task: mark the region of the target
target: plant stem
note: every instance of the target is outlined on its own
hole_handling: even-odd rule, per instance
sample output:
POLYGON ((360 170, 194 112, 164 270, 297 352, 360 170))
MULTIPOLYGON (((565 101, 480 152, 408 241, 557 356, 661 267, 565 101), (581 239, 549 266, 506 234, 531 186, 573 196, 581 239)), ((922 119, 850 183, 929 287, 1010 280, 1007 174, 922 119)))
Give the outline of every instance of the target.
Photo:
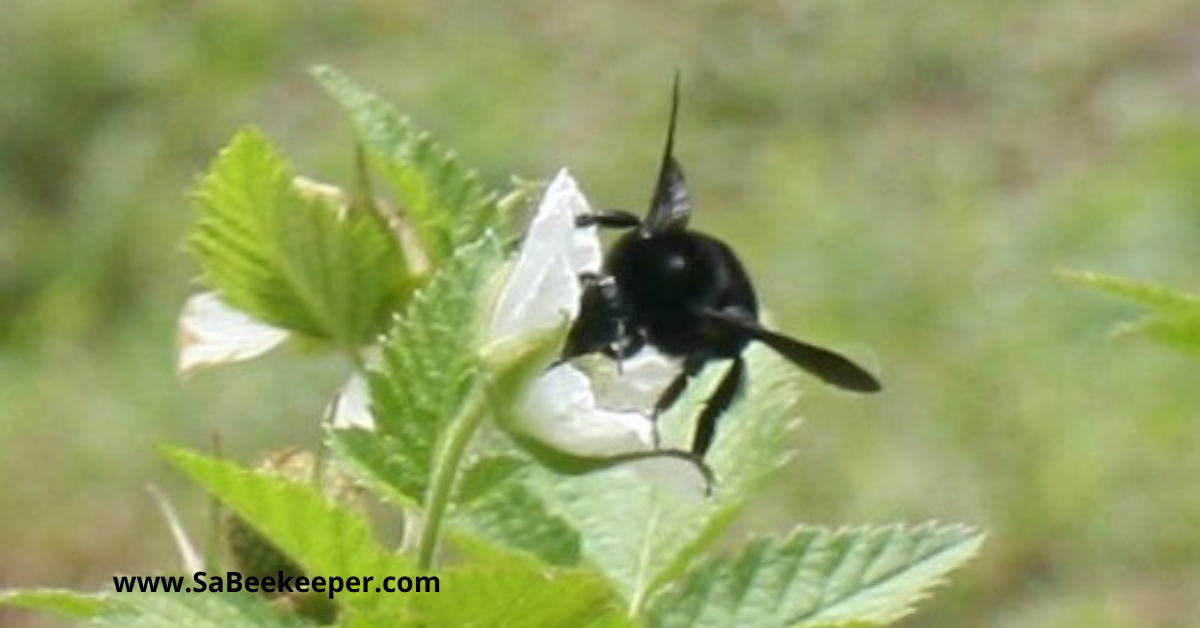
POLYGON ((440 531, 465 451, 485 415, 484 394, 477 388, 469 393, 459 412, 451 422, 444 445, 441 449, 435 462, 434 472, 425 505, 425 515, 418 547, 418 568, 425 572, 432 568, 440 539, 440 531))

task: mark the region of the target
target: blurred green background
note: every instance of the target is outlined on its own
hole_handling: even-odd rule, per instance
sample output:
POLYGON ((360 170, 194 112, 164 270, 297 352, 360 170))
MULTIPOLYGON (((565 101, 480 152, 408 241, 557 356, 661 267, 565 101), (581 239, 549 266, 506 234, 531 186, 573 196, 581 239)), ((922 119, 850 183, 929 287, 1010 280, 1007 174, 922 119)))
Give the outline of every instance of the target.
MULTIPOLYGON (((216 433, 226 454, 246 461, 268 448, 315 442, 317 414, 341 376, 340 364, 287 354, 178 381, 173 370, 173 321, 196 271, 179 247, 194 212, 186 190, 240 125, 262 126, 292 156, 301 172, 344 183, 352 176, 349 126, 306 73, 311 64, 331 63, 395 102, 500 187, 511 174, 541 178, 568 164, 598 204, 641 208, 648 198, 665 122, 670 74, 679 67, 685 79, 678 153, 688 170, 700 228, 720 234, 741 250, 779 327, 852 354, 880 371, 889 389, 873 399, 851 398, 811 383, 794 463, 744 528, 767 529, 799 520, 829 524, 935 519, 969 522, 992 531, 983 555, 904 625, 1091 628, 1194 625, 1200 618, 1200 395, 1195 363, 1139 340, 1108 338, 1109 325, 1132 312, 1056 279, 1057 268, 1097 269, 1198 290, 1200 249, 1200 4, 1192 0, 852 0, 563 3, 541 0, 513 3, 358 0, 341 3, 135 0, 53 2, 12 1, 0 26, 0 523, 0 586, 108 587, 112 572, 142 574, 174 562, 173 545, 144 487, 151 482, 172 493, 196 531, 202 530, 203 499, 157 459, 155 442, 207 449, 216 433)), ((0 626, 53 626, 48 619, 0 610, 0 626)))

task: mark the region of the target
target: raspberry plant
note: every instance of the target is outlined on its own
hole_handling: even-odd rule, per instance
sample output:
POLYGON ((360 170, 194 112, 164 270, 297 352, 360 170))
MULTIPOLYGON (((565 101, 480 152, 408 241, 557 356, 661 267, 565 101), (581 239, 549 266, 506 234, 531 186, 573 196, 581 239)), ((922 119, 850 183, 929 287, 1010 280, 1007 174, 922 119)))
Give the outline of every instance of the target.
MULTIPOLYGON (((663 449, 646 444, 645 431, 612 422, 630 413, 569 406, 560 424, 531 421, 526 391, 538 385, 562 338, 572 305, 571 216, 585 201, 565 172, 539 194, 537 226, 525 238, 508 227, 531 186, 504 197, 484 187, 474 173, 386 103, 332 69, 318 68, 314 75, 348 113, 361 145, 360 176, 350 192, 298 178, 280 151, 257 129, 243 129, 222 150, 194 191, 200 215, 188 241, 206 291, 191 297, 181 318, 181 370, 189 371, 252 358, 286 342, 302 342, 348 356, 347 384, 313 420, 326 421, 316 470, 307 478, 256 469, 182 449, 165 448, 165 458, 232 512, 242 546, 256 538, 304 573, 331 576, 437 575, 438 594, 340 593, 331 612, 305 613, 304 607, 253 594, 130 593, 17 590, 0 594, 4 604, 56 613, 95 626, 183 627, 416 626, 763 628, 885 625, 903 616, 979 549, 983 534, 967 526, 934 523, 833 529, 809 525, 759 535, 725 552, 715 544, 787 459, 800 375, 767 351, 747 352, 755 391, 732 408, 705 466, 670 448, 714 382, 702 379, 663 421, 663 449), (404 519, 403 539, 386 541, 367 510, 328 491, 327 477, 345 477, 404 519), (601 447, 592 440, 606 429, 620 437, 601 447)), ((179 520, 169 517, 189 569, 220 572, 220 555, 199 559, 179 520)))

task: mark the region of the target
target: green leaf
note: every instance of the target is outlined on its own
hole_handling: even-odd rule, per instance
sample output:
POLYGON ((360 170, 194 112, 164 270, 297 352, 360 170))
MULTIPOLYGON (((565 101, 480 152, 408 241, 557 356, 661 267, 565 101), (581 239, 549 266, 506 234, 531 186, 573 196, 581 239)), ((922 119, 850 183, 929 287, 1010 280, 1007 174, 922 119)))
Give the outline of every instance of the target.
POLYGON ((408 218, 435 266, 454 253, 457 247, 477 239, 487 230, 499 226, 500 216, 496 198, 481 185, 476 174, 460 163, 454 155, 436 144, 428 134, 418 131, 387 102, 362 88, 343 74, 329 67, 318 67, 313 70, 314 75, 350 116, 361 142, 366 146, 371 164, 377 168, 392 188, 404 214, 408 218))
POLYGON ((399 443, 394 437, 374 431, 358 428, 334 429, 328 440, 330 447, 379 497, 400 508, 411 508, 420 506, 419 499, 404 491, 418 492, 425 482, 418 479, 409 467, 404 452, 410 448, 399 443))
POLYGON ((502 455, 494 455, 475 460, 464 472, 458 486, 457 503, 467 506, 489 497, 496 487, 519 481, 521 475, 529 463, 514 456, 502 455))
POLYGON ((519 554, 507 553, 488 561, 452 568, 440 574, 441 594, 415 597, 412 606, 413 612, 429 626, 458 626, 476 628, 538 628, 565 626, 584 628, 614 628, 631 626, 621 609, 620 600, 601 576, 592 570, 573 568, 551 568, 519 554))
POLYGON ((452 522, 483 537, 500 543, 508 547, 527 551, 549 564, 564 566, 577 564, 581 556, 580 536, 562 519, 548 512, 541 498, 524 484, 522 473, 527 463, 509 456, 495 456, 479 460, 465 471, 460 484, 458 501, 460 506, 452 522))
POLYGON ((677 585, 668 589, 655 599, 648 615, 652 628, 692 628, 738 626, 743 628, 826 627, 853 625, 872 626, 893 622, 906 614, 936 586, 944 582, 946 574, 976 555, 984 536, 976 530, 960 525, 927 524, 914 528, 896 526, 835 531, 803 526, 784 539, 762 539, 751 543, 734 557, 705 559, 677 585))
POLYGON ((288 614, 273 606, 266 598, 248 593, 198 594, 180 593, 148 593, 144 594, 122 594, 120 603, 93 618, 89 625, 99 628, 227 628, 232 627, 279 628, 302 628, 312 625, 296 616, 288 614))
POLYGON ((1162 344, 1188 353, 1196 358, 1200 358, 1200 312, 1189 315, 1158 316, 1128 323, 1117 328, 1120 333, 1137 333, 1142 334, 1162 344))
POLYGON ((1113 296, 1119 297, 1149 308, 1153 313, 1139 320, 1122 323, 1116 330, 1123 334, 1135 333, 1144 335, 1170 347, 1184 351, 1200 359, 1200 296, 1157 285, 1130 280, 1110 275, 1087 272, 1063 272, 1062 276, 1071 281, 1113 296))
MULTIPOLYGON (((542 471, 533 485, 552 513, 558 514, 581 534, 584 557, 599 567, 627 600, 632 614, 639 614, 652 595, 666 583, 678 577, 717 535, 724 531, 765 480, 786 461, 786 435, 796 423, 792 410, 796 397, 794 368, 758 347, 746 352, 751 384, 748 394, 723 417, 716 443, 708 458, 718 482, 710 499, 687 498, 665 492, 639 476, 622 467, 568 479, 542 471)), ((694 383, 675 410, 661 419, 666 443, 686 440, 701 402, 707 397, 722 369, 713 367, 694 383)))
MULTIPOLYGON (((414 574, 414 570, 402 557, 389 551, 374 539, 368 522, 362 514, 330 501, 313 486, 248 470, 227 461, 207 457, 180 449, 169 449, 164 453, 171 462, 251 525, 311 576, 377 576, 414 574)), ((336 595, 348 611, 370 612, 381 605, 391 607, 401 603, 402 597, 363 593, 357 594, 342 592, 336 595)))
POLYGON ((7 606, 53 613, 62 617, 77 619, 84 619, 97 615, 115 602, 111 596, 99 594, 92 594, 60 589, 23 589, 17 590, 0 591, 0 606, 7 606))
POLYGON ((188 246, 200 265, 204 282, 218 291, 226 302, 265 322, 311 337, 329 340, 351 351, 371 341, 384 329, 391 313, 407 293, 410 282, 398 241, 377 217, 354 211, 319 193, 304 193, 296 187, 290 167, 260 132, 251 129, 240 132, 217 158, 195 193, 201 212, 188 246))
POLYGON ((377 431, 373 434, 333 434, 340 448, 378 480, 394 488, 393 497, 405 496, 408 504, 422 504, 429 481, 438 437, 463 402, 476 376, 477 317, 482 310, 491 273, 500 265, 500 247, 491 235, 461 248, 412 299, 383 341, 381 366, 369 375, 373 410, 377 431))
POLYGON ((1200 309, 1200 297, 1158 285, 1126 279, 1117 276, 1093 272, 1084 272, 1064 271, 1059 274, 1068 280, 1084 286, 1146 306, 1158 312, 1194 312, 1200 309))

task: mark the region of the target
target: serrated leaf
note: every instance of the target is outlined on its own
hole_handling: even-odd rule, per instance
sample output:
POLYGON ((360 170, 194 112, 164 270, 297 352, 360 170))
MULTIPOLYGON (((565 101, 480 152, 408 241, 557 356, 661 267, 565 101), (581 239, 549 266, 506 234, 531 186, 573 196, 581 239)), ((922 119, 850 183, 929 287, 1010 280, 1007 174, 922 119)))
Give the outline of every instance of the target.
POLYGON ((495 456, 478 460, 466 470, 460 483, 457 509, 451 522, 483 537, 512 548, 527 551, 549 564, 564 566, 578 564, 581 555, 579 534, 563 520, 549 513, 541 499, 525 485, 522 479, 527 463, 509 456, 495 456))
POLYGON ((88 625, 98 628, 227 628, 237 626, 252 626, 258 628, 302 628, 312 625, 298 617, 287 613, 273 606, 266 598, 248 593, 227 593, 212 595, 201 595, 185 593, 148 593, 144 594, 122 594, 120 603, 94 617, 88 625))
POLYGON ((376 428, 374 435, 333 434, 340 450, 357 459, 357 463, 412 504, 423 503, 439 434, 461 405, 474 380, 476 368, 475 356, 477 320, 490 274, 499 266, 500 248, 494 237, 488 236, 460 249, 410 301, 404 313, 397 318, 382 345, 380 367, 368 375, 376 428))
POLYGON ((976 555, 984 535, 967 526, 928 524, 913 528, 898 526, 834 531, 822 528, 801 527, 784 539, 762 539, 751 543, 733 558, 708 558, 687 574, 685 579, 656 597, 649 612, 649 625, 655 628, 723 628, 730 625, 745 628, 809 628, 853 625, 874 626, 892 622, 909 613, 934 587, 944 582, 946 574, 976 555))
POLYGON ((91 594, 61 589, 21 589, 17 590, 0 591, 0 606, 48 612, 63 617, 75 619, 85 619, 101 613, 114 602, 112 596, 99 594, 91 594))
MULTIPOLYGON (((708 458, 718 482, 709 499, 687 499, 661 490, 628 468, 618 468, 566 480, 543 471, 533 486, 551 509, 581 533, 584 557, 599 567, 625 598, 633 614, 640 613, 652 595, 666 583, 679 576, 689 563, 727 526, 766 479, 787 460, 784 448, 787 433, 796 423, 792 409, 796 399, 794 369, 780 359, 756 347, 745 353, 751 374, 748 394, 723 418, 716 443, 708 458)), ((675 411, 663 418, 666 442, 687 437, 701 402, 710 392, 717 372, 707 372, 689 390, 675 411)))
POLYGON ((608 584, 596 572, 583 569, 549 568, 539 562, 510 552, 502 558, 448 569, 440 575, 442 595, 427 595, 414 598, 412 609, 427 625, 468 628, 538 628, 565 626, 576 628, 615 628, 632 626, 621 609, 620 601, 608 584))
POLYGON ((406 448, 391 436, 359 428, 333 430, 328 441, 331 447, 356 475, 364 480, 374 493, 391 504, 401 508, 417 507, 421 505, 417 498, 399 489, 403 485, 410 488, 416 483, 416 479, 408 479, 412 474, 402 453, 406 448))
MULTIPOLYGON (((373 537, 369 523, 362 514, 330 501, 313 486, 248 470, 229 462, 177 449, 169 449, 164 453, 171 462, 247 522, 311 576, 367 576, 402 575, 415 573, 407 561, 380 545, 373 537)), ((354 594, 346 592, 337 595, 348 610, 368 612, 382 604, 388 605, 399 604, 403 598, 370 594, 354 594)))
POLYGON ((500 219, 496 198, 481 185, 476 174, 460 163, 453 153, 437 145, 428 134, 417 130, 387 102, 362 88, 343 74, 329 67, 316 67, 313 74, 349 115, 361 142, 367 147, 371 164, 379 170, 392 189, 435 266, 463 244, 474 241, 490 228, 497 227, 500 219))
POLYGON ((498 486, 518 481, 523 471, 527 468, 528 462, 511 455, 492 455, 473 461, 463 474, 458 484, 456 502, 461 505, 468 506, 477 501, 485 498, 498 486))
POLYGON ((195 191, 201 211, 188 247, 199 262, 204 283, 217 290, 227 303, 268 324, 316 338, 326 339, 352 351, 374 339, 387 323, 389 315, 406 294, 409 280, 405 272, 405 261, 395 238, 378 219, 340 207, 325 196, 298 191, 288 163, 259 131, 246 130, 238 134, 221 153, 195 191))
POLYGON ((1184 351, 1200 359, 1200 296, 1153 284, 1093 272, 1063 272, 1062 276, 1071 281, 1141 305, 1151 309, 1154 313, 1139 320, 1124 322, 1117 327, 1116 331, 1123 334, 1135 333, 1144 335, 1170 347, 1184 351))

